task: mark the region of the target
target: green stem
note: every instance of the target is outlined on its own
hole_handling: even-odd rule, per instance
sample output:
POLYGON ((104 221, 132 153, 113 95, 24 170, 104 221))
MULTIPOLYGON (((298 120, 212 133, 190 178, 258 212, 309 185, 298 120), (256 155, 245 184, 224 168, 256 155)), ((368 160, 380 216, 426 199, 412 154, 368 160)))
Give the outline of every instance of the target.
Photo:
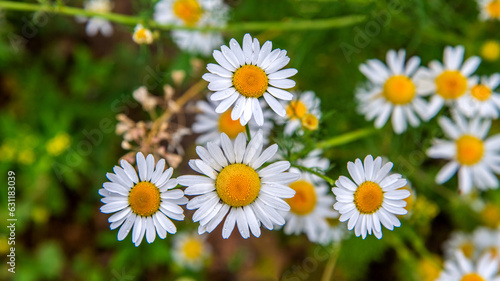
POLYGON ((291 166, 299 169, 313 174, 323 179, 329 183, 329 185, 334 185, 335 181, 331 178, 321 173, 314 169, 305 167, 300 165, 292 164, 291 165, 291 166))
POLYGON ((336 244, 332 245, 332 251, 330 255, 330 257, 326 265, 322 276, 321 281, 328 281, 332 280, 332 278, 337 259, 340 251, 341 246, 341 242, 336 244))
POLYGON ((351 15, 334 18, 310 20, 297 20, 291 19, 284 21, 250 22, 243 22, 231 24, 220 27, 213 26, 207 27, 193 27, 173 25, 167 25, 159 24, 152 20, 146 20, 142 18, 134 16, 112 13, 101 13, 57 4, 38 4, 8 1, 0 1, 0 9, 13 10, 29 12, 44 12, 53 13, 71 16, 100 17, 116 23, 134 26, 139 23, 145 24, 148 27, 160 30, 167 30, 178 29, 189 30, 212 31, 243 31, 247 32, 252 31, 275 30, 283 31, 286 30, 314 30, 336 28, 350 26, 362 22, 366 20, 366 16, 360 15, 351 15))
POLYGON ((251 135, 250 130, 248 123, 245 125, 246 131, 246 133, 248 137, 248 141, 252 140, 251 139, 251 135))
POLYGON ((355 131, 343 134, 318 143, 317 147, 321 149, 325 149, 349 143, 359 139, 361 139, 372 134, 376 132, 377 130, 373 128, 363 128, 365 129, 360 129, 355 131))

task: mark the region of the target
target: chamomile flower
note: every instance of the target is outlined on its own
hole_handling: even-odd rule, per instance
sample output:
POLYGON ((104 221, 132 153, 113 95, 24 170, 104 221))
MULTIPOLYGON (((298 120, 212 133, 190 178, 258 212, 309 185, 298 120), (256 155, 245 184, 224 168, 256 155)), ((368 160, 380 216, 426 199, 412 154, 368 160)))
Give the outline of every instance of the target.
POLYGON ((469 91, 457 101, 458 108, 462 113, 468 117, 479 116, 479 117, 496 119, 499 117, 500 103, 500 93, 495 91, 500 84, 500 74, 496 73, 489 77, 483 76, 480 81, 478 77, 471 78, 471 87, 469 91))
MULTIPOLYGON (((85 30, 88 36, 96 36, 100 32, 103 36, 110 37, 113 33, 113 27, 109 21, 100 17, 96 16, 89 19, 85 17, 76 17, 77 22, 82 23, 87 22, 85 30)), ((89 11, 101 13, 105 14, 111 12, 113 4, 109 0, 89 0, 84 3, 84 9, 89 11)))
MULTIPOLYGON (((334 200, 333 196, 328 193, 329 186, 324 180, 315 175, 293 168, 289 170, 302 175, 298 180, 289 184, 289 187, 295 190, 295 196, 286 200, 291 209, 285 216, 286 223, 283 230, 287 234, 293 234, 297 235, 301 233, 305 233, 311 242, 320 242, 320 235, 325 232, 330 227, 326 219, 337 218, 339 215, 332 207, 334 200)), ((317 163, 309 162, 310 166, 304 166, 308 168, 315 168, 317 163)))
POLYGON ((493 189, 497 188, 499 183, 495 173, 500 173, 500 135, 496 135, 485 140, 491 125, 491 120, 482 120, 478 117, 468 122, 461 114, 453 114, 454 122, 445 117, 440 117, 438 121, 445 134, 450 140, 435 139, 432 147, 427 150, 427 155, 432 158, 442 158, 451 160, 438 173, 436 177, 436 183, 442 184, 449 180, 458 170, 459 189, 461 193, 466 194, 470 192, 474 186, 481 190, 485 190, 489 188, 493 189))
POLYGON ((491 254, 494 258, 500 258, 500 229, 493 229, 485 227, 479 227, 474 231, 473 236, 474 245, 476 245, 477 253, 479 255, 487 254, 487 253, 491 254))
POLYGON ((465 257, 462 252, 458 251, 455 254, 455 259, 445 261, 444 268, 437 281, 499 281, 500 277, 498 277, 499 262, 498 258, 493 258, 491 254, 482 255, 478 260, 476 265, 473 261, 465 257))
POLYGON ((481 61, 480 57, 474 56, 469 58, 463 63, 465 50, 463 46, 459 46, 455 47, 447 46, 444 50, 443 64, 435 60, 429 63, 429 68, 422 68, 417 75, 417 83, 421 84, 423 89, 426 94, 433 94, 430 100, 428 111, 428 117, 432 119, 446 103, 449 104, 455 102, 466 93, 471 86, 472 81, 470 77, 477 69, 481 61))
MULTIPOLYGON (((222 0, 162 0, 156 3, 154 17, 155 21, 161 24, 175 24, 180 26, 199 27, 204 27, 213 26, 220 27, 225 25, 227 21, 227 16, 228 8, 222 0)), ((193 53, 199 53, 203 55, 208 56, 212 51, 223 43, 222 33, 218 32, 206 32, 190 30, 173 30, 171 34, 175 43, 183 50, 193 53)))
POLYGON ((380 128, 384 126, 389 118, 391 118, 393 128, 395 133, 400 134, 407 130, 407 123, 414 127, 420 125, 420 119, 425 119, 427 105, 425 101, 422 97, 424 92, 420 84, 415 82, 414 75, 419 67, 421 61, 419 57, 411 57, 405 65, 406 52, 402 49, 397 52, 393 50, 388 51, 386 56, 387 66, 383 64, 380 60, 374 59, 368 60, 365 64, 361 64, 359 68, 362 73, 370 80, 366 87, 361 87, 357 89, 356 97, 359 102, 359 112, 365 115, 367 120, 371 120, 375 119, 375 127, 380 128))
POLYGON ((196 269, 200 269, 206 261, 210 258, 211 254, 211 249, 206 241, 207 235, 198 235, 198 233, 178 233, 173 239, 174 246, 173 255, 174 261, 179 265, 184 268, 196 269))
POLYGON ((137 24, 134 30, 133 36, 133 41, 138 44, 150 44, 154 41, 154 37, 152 32, 141 24, 137 24))
POLYGON ((103 189, 99 189, 99 194, 104 197, 100 200, 105 204, 99 209, 104 213, 115 213, 108 219, 111 230, 122 226, 118 232, 118 240, 123 240, 132 229, 132 242, 138 247, 142 241, 145 234, 148 244, 155 240, 156 232, 161 239, 165 238, 167 232, 173 235, 177 231, 175 226, 170 219, 179 220, 184 220, 183 209, 179 206, 187 203, 187 199, 181 189, 170 190, 177 186, 177 180, 171 178, 173 168, 165 169, 165 160, 161 158, 155 166, 153 155, 148 155, 146 159, 140 151, 136 156, 138 172, 125 160, 120 160, 121 167, 117 166, 113 168, 114 173, 107 173, 107 177, 110 181, 103 184, 103 189))
POLYGON ((480 16, 478 17, 482 20, 486 20, 493 19, 500 20, 500 0, 477 0, 479 6, 480 12, 480 16))
POLYGON ((378 157, 374 160, 372 156, 368 154, 364 161, 364 166, 359 158, 354 162, 348 162, 347 167, 350 174, 354 182, 344 176, 340 176, 332 190, 336 197, 336 202, 333 209, 338 210, 341 215, 339 219, 341 222, 348 221, 348 230, 355 229, 355 235, 366 238, 367 234, 374 234, 379 240, 382 236, 381 224, 389 230, 393 230, 394 226, 399 227, 401 224, 396 215, 403 215, 408 212, 404 209, 407 203, 403 200, 410 196, 410 191, 399 189, 408 183, 400 174, 394 174, 388 175, 393 166, 391 161, 382 166, 382 158, 378 157))
POLYGON ((296 74, 297 70, 292 68, 280 70, 287 65, 290 59, 287 55, 285 50, 276 49, 272 51, 272 44, 269 40, 261 47, 258 40, 246 34, 243 39, 243 49, 233 37, 228 46, 222 46, 220 51, 216 50, 212 53, 219 65, 211 63, 207 65, 207 69, 210 73, 204 74, 202 78, 209 82, 208 89, 215 92, 209 97, 215 101, 222 101, 216 109, 216 113, 224 113, 234 104, 235 105, 230 117, 234 120, 240 119, 240 123, 245 126, 253 116, 259 127, 265 123, 259 98, 263 97, 272 110, 280 116, 286 116, 286 110, 278 100, 290 100, 294 97, 290 92, 283 90, 295 87, 295 81, 288 78, 296 74))
POLYGON ((312 130, 317 130, 319 123, 319 119, 321 118, 320 99, 311 91, 307 91, 300 94, 293 91, 293 100, 287 103, 285 107, 286 111, 286 116, 284 117, 277 116, 276 120, 278 124, 285 124, 284 129, 284 134, 288 136, 292 135, 295 131, 303 132, 303 129, 312 130))
MULTIPOLYGON (((197 108, 199 109, 200 113, 195 116, 195 121, 192 127, 193 132, 200 134, 196 141, 197 144, 203 145, 209 142, 214 142, 219 145, 220 141, 220 134, 224 133, 229 136, 229 138, 233 140, 237 137, 239 133, 243 133, 246 131, 245 126, 240 124, 239 120, 231 120, 231 114, 232 110, 229 110, 221 114, 215 113, 215 109, 219 103, 209 100, 208 102, 199 100, 197 103, 197 108)), ((260 128, 253 119, 249 122, 250 132, 253 137, 260 129, 264 137, 264 144, 268 143, 268 136, 273 127, 273 122, 267 122, 260 128)), ((270 118, 273 114, 267 108, 263 112, 265 117, 270 118)))
POLYGON ((476 254, 477 250, 474 242, 473 235, 460 231, 456 231, 451 233, 450 237, 444 242, 443 247, 444 252, 447 259, 453 259, 454 255, 458 251, 462 252, 465 257, 471 259, 476 258, 476 254))
POLYGON ((270 146, 262 152, 263 144, 263 137, 260 133, 253 137, 247 146, 244 133, 240 133, 233 144, 226 134, 221 133, 220 147, 210 141, 207 145, 207 149, 198 145, 197 152, 201 159, 191 160, 189 164, 191 168, 203 175, 194 175, 182 176, 178 178, 180 184, 186 186, 185 194, 196 196, 187 203, 187 208, 192 210, 197 209, 193 216, 193 222, 200 222, 198 233, 212 232, 225 218, 222 234, 222 238, 229 238, 236 224, 242 237, 246 239, 252 234, 256 237, 260 236, 261 232, 260 228, 261 224, 272 231, 274 225, 283 225, 285 221, 279 211, 290 211, 290 206, 282 199, 294 197, 295 191, 286 185, 296 180, 300 175, 286 171, 291 167, 289 161, 279 161, 262 168, 260 167, 275 155, 278 149, 276 144, 270 146))

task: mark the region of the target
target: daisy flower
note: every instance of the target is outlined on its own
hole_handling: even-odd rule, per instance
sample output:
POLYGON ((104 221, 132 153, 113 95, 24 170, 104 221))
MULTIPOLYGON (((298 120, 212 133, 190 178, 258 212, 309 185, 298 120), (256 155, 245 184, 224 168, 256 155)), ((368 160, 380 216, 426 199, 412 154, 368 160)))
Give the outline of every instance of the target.
POLYGON ((464 95, 471 86, 472 81, 470 77, 477 69, 481 61, 480 57, 474 56, 469 58, 463 63, 465 50, 463 46, 459 46, 455 47, 447 46, 444 50, 443 64, 435 60, 429 63, 429 68, 422 68, 417 75, 417 83, 421 84, 426 94, 433 94, 430 101, 428 109, 428 117, 431 118, 436 115, 445 103, 452 103, 464 95))
MULTIPOLYGON (((172 24, 181 26, 196 27, 205 27, 212 26, 221 27, 225 25, 227 21, 228 6, 221 0, 162 0, 156 3, 154 17, 155 21, 161 24, 172 24)), ((199 53, 206 56, 210 55, 212 51, 223 43, 222 33, 218 32, 204 32, 193 30, 173 30, 171 33, 174 41, 181 49, 191 53, 199 53)))
POLYGON ((458 108, 462 113, 468 117, 478 116, 479 117, 496 119, 499 117, 500 101, 500 93, 495 91, 500 84, 500 74, 496 73, 489 77, 483 76, 479 82, 479 77, 474 77, 471 80, 471 87, 469 91, 457 101, 458 108))
POLYGON ((496 258, 500 258, 500 229, 493 229, 485 227, 479 227, 474 231, 473 236, 474 245, 476 245, 477 251, 476 251, 478 255, 489 253, 496 258))
POLYGON ((445 134, 450 140, 435 139, 431 148, 427 149, 427 155, 432 158, 442 158, 451 160, 438 173, 436 177, 436 183, 442 184, 449 180, 458 170, 459 184, 459 189, 461 193, 466 194, 470 192, 474 186, 482 190, 490 188, 494 189, 498 187, 498 180, 494 173, 500 173, 500 135, 496 135, 485 140, 491 125, 491 120, 483 120, 476 118, 468 122, 462 115, 454 113, 453 115, 455 123, 446 117, 440 117, 438 121, 445 134))
POLYGON ((152 32, 141 24, 136 25, 136 26, 132 37, 134 42, 138 44, 150 44, 154 41, 154 37, 152 32))
POLYGON ((482 206, 481 207, 479 212, 481 221, 484 225, 494 229, 499 229, 500 231, 500 205, 489 202, 484 204, 484 201, 480 200, 482 206))
POLYGON ((296 74, 297 70, 292 68, 280 70, 287 65, 290 59, 287 55, 285 50, 276 49, 272 51, 272 43, 268 40, 261 48, 258 40, 246 34, 243 40, 243 49, 233 37, 228 46, 222 46, 220 51, 216 50, 212 53, 219 65, 211 63, 207 65, 207 69, 210 73, 203 74, 203 79, 209 82, 208 89, 215 92, 209 97, 215 101, 222 101, 216 109, 216 113, 224 113, 235 103, 231 116, 233 120, 240 119, 241 125, 246 125, 253 116, 259 126, 264 125, 264 118, 258 98, 263 97, 272 110, 280 116, 286 116, 286 110, 277 99, 286 100, 291 100, 293 96, 290 92, 283 90, 295 87, 295 81, 288 78, 296 74))
POLYGON ((493 62, 497 60, 500 56, 500 44, 498 41, 494 40, 489 40, 485 42, 484 43, 481 48, 481 56, 487 61, 493 62))
POLYGON ((179 220, 184 220, 183 209, 179 206, 187 203, 187 199, 181 189, 171 190, 177 186, 177 180, 171 178, 173 168, 165 169, 165 160, 161 158, 156 165, 152 154, 148 155, 146 159, 140 151, 136 156, 138 175, 132 165, 124 160, 120 160, 121 167, 117 166, 113 168, 114 173, 107 173, 107 177, 110 181, 103 184, 103 189, 99 189, 99 194, 105 198, 100 199, 104 204, 100 209, 104 214, 115 213, 108 219, 111 230, 121 226, 118 232, 118 241, 123 240, 132 229, 132 242, 138 247, 146 234, 147 243, 151 243, 155 240, 156 232, 161 239, 166 238, 166 233, 175 234, 177 229, 170 219, 179 220))
POLYGON ((321 116, 320 103, 320 99, 311 91, 307 91, 300 94, 293 91, 293 100, 286 104, 285 108, 286 110, 286 116, 284 117, 277 116, 276 120, 278 124, 285 124, 284 130, 284 134, 288 136, 292 135, 295 131, 303 132, 302 128, 309 130, 317 130, 321 116))
POLYGON ((455 260, 447 260, 444 265, 444 269, 441 273, 437 281, 499 281, 500 277, 498 277, 499 262, 498 258, 494 258, 491 254, 485 254, 478 259, 477 264, 473 264, 471 260, 466 258, 459 250, 455 254, 455 260))
POLYGON ((379 240, 382 236, 381 224, 391 231, 395 227, 402 225, 396 215, 403 215, 408 212, 404 209, 407 203, 403 200, 411 195, 408 190, 397 190, 406 185, 407 181, 399 174, 388 175, 393 166, 391 161, 382 166, 382 158, 378 157, 374 160, 372 156, 368 155, 365 159, 363 164, 360 159, 356 159, 355 162, 348 162, 347 167, 350 174, 354 182, 344 176, 340 176, 332 190, 336 197, 336 202, 333 209, 338 210, 341 215, 339 219, 341 222, 348 221, 348 230, 355 229, 355 235, 366 238, 367 234, 374 234, 379 240))
MULTIPOLYGON (((206 101, 201 100, 197 102, 197 107, 200 113, 195 116, 195 121, 192 126, 192 131, 200 135, 195 142, 198 144, 203 145, 210 141, 219 144, 220 142, 220 134, 225 133, 228 137, 233 140, 239 135, 237 134, 246 132, 245 126, 240 124, 239 120, 232 120, 231 115, 232 109, 220 114, 215 112, 218 103, 210 100, 206 101)), ((253 119, 249 123, 251 135, 254 136, 260 129, 264 137, 264 144, 268 143, 268 137, 273 127, 273 122, 267 122, 260 128, 253 119)), ((263 111, 263 115, 268 118, 272 117, 272 112, 267 109, 263 111)))
POLYGON ((274 156, 279 148, 275 143, 263 151, 263 136, 259 132, 247 145, 244 133, 240 133, 233 144, 226 134, 222 133, 219 146, 209 141, 206 148, 198 146, 196 150, 201 159, 191 160, 189 164, 191 168, 202 175, 194 175, 182 176, 178 178, 180 184, 186 186, 185 195, 195 195, 186 206, 191 210, 198 209, 193 216, 193 222, 201 222, 197 233, 211 232, 225 219, 222 231, 222 237, 226 239, 230 236, 236 224, 242 237, 246 239, 250 236, 250 232, 257 238, 261 233, 260 227, 261 223, 267 228, 272 230, 274 225, 282 225, 286 222, 278 211, 290 211, 290 206, 282 199, 294 197, 295 191, 286 185, 297 180, 300 175, 286 171, 290 166, 289 161, 279 161, 262 168, 263 164, 274 156))
POLYGON ((173 239, 174 249, 172 253, 174 261, 183 268, 200 269, 206 261, 210 258, 211 254, 211 248, 206 242, 207 235, 198 235, 198 233, 181 233, 176 235, 173 239))
MULTIPOLYGON (((294 167, 289 170, 295 172, 301 175, 299 179, 288 186, 295 191, 295 196, 285 201, 290 205, 291 211, 284 215, 286 223, 284 227, 284 232, 289 235, 293 234, 297 235, 301 233, 305 233, 311 242, 319 242, 321 234, 327 231, 329 227, 327 219, 338 218, 338 213, 331 207, 334 203, 334 199, 332 195, 328 193, 329 186, 325 181, 317 176, 306 172, 302 172, 294 167)), ((309 162, 311 166, 304 166, 308 168, 314 168, 317 163, 309 162)), ((304 162, 308 162, 306 159, 304 162)))
MULTIPOLYGON (((110 37, 113 33, 113 28, 110 22, 103 18, 97 16, 89 19, 85 17, 77 16, 76 21, 80 23, 84 23, 87 22, 85 30, 88 36, 96 36, 100 32, 103 36, 110 37)), ((104 14, 111 12, 112 8, 112 3, 108 0, 89 0, 84 3, 84 9, 90 11, 104 14)))
POLYGON ((406 52, 402 49, 397 52, 394 50, 389 50, 386 56, 387 66, 379 60, 375 59, 368 60, 365 64, 361 64, 359 69, 370 81, 366 87, 358 87, 356 97, 360 104, 358 109, 369 121, 375 119, 375 127, 380 128, 384 126, 391 115, 393 129, 398 135, 407 130, 407 123, 414 127, 420 125, 420 119, 425 119, 426 115, 427 105, 423 98, 424 90, 419 83, 415 82, 414 75, 419 67, 421 61, 419 57, 411 57, 405 65, 406 52))
POLYGON ((478 17, 482 20, 495 19, 500 20, 500 0, 477 0, 479 6, 480 12, 480 16, 478 17))
POLYGON ((457 251, 460 251, 466 257, 470 259, 476 258, 476 254, 477 250, 473 237, 470 233, 466 233, 462 231, 456 231, 451 233, 450 237, 443 244, 443 248, 446 259, 452 259, 457 251))

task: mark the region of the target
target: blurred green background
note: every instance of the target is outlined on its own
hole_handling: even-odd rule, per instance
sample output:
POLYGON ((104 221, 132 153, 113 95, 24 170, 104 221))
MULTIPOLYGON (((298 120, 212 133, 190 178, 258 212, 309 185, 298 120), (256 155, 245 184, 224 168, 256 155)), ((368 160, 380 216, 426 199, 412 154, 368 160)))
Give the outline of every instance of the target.
MULTIPOLYGON (((214 60, 180 52, 169 37, 169 32, 160 32, 160 39, 150 46, 138 46, 131 39, 133 27, 114 24, 113 37, 88 37, 73 17, 50 14, 0 10, 0 174, 5 187, 8 170, 16 172, 16 254, 17 270, 13 280, 173 280, 183 277, 206 280, 319 280, 328 259, 324 253, 332 249, 310 243, 305 236, 287 237, 280 231, 263 230, 263 237, 245 240, 235 235, 222 241, 219 228, 208 237, 214 253, 210 264, 198 273, 173 265, 171 235, 152 244, 142 243, 137 249, 128 238, 121 242, 116 239, 117 230, 110 231, 106 215, 101 213, 98 190, 106 180, 105 176, 126 152, 120 147, 121 137, 114 133, 117 114, 124 113, 138 120, 147 117, 130 94, 144 84, 153 93, 161 95, 163 84, 172 83, 171 71, 184 70, 187 74, 182 89, 200 80, 203 72, 192 72, 192 59, 200 59, 203 65, 214 60)), ((368 19, 358 24, 340 28, 321 30, 251 32, 262 42, 272 39, 274 48, 286 49, 291 60, 289 66, 300 70, 294 78, 299 90, 312 90, 322 98, 322 109, 326 116, 316 137, 324 139, 373 125, 356 112, 354 88, 365 79, 358 69, 359 64, 371 58, 384 59, 388 49, 406 48, 408 55, 419 55, 424 65, 434 59, 441 60, 444 45, 461 45, 466 46, 466 56, 480 55, 483 44, 489 40, 499 40, 500 22, 479 22, 477 3, 471 0, 449 1, 392 0, 387 1, 285 0, 226 0, 230 8, 230 22, 267 21, 329 18, 348 15, 366 15, 368 19)), ((342 244, 335 271, 335 280, 424 280, 418 277, 419 259, 432 254, 442 255, 442 243, 453 230, 470 230, 482 223, 480 215, 471 208, 471 199, 458 198, 456 177, 442 187, 435 186, 434 176, 445 161, 427 160, 424 152, 430 145, 431 138, 443 135, 435 119, 398 137, 389 125, 360 141, 329 149, 325 153, 334 167, 327 173, 333 178, 347 174, 346 163, 370 154, 385 156, 395 163, 395 170, 409 179, 417 193, 417 204, 411 216, 402 219, 402 227, 392 232, 385 230, 383 239, 351 237, 342 244)), ((154 1, 115 0, 113 12, 148 17, 152 14, 154 1)), ((499 70, 499 59, 482 62, 477 74, 491 74, 499 70)), ((193 137, 184 143, 188 155, 175 175, 188 171, 186 163, 194 154, 193 137)), ((8 254, 6 230, 3 226, 0 235, 0 252, 3 257, 8 254)), ((189 221, 192 213, 188 211, 185 222, 175 222, 179 229, 194 230, 198 225, 189 221)), ((499 191, 488 191, 479 196, 497 205, 500 201, 499 191)), ((240 42, 245 32, 224 32, 225 42, 234 37, 240 42)), ((0 275, 2 281, 12 277, 4 262, 0 275)), ((490 135, 500 132, 499 121, 494 121, 490 135)), ((1 208, 0 219, 4 223, 8 216, 6 207, 1 208)), ((82 1, 66 1, 66 5, 82 7, 82 1)), ((7 192, 0 192, 2 207, 7 201, 7 192)))

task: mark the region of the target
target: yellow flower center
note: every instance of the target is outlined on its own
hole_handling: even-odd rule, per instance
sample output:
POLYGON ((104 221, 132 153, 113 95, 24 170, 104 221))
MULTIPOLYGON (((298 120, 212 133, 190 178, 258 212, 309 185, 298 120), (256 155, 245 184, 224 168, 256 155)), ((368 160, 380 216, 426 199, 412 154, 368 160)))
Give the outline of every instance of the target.
POLYGON ((192 260, 196 259, 200 257, 203 251, 203 245, 200 240, 192 238, 189 238, 184 244, 182 250, 186 258, 192 260))
POLYGON ((455 99, 463 95, 467 88, 467 80, 459 71, 451 70, 447 70, 442 73, 437 77, 435 81, 437 88, 437 93, 446 99, 455 99))
POLYGON ((229 138, 234 139, 238 136, 239 133, 245 132, 245 127, 241 125, 239 119, 237 120, 232 120, 231 115, 232 110, 228 110, 220 115, 218 127, 220 132, 227 134, 229 138))
POLYGON ((471 92, 472 96, 481 101, 484 101, 489 99, 492 93, 491 89, 488 87, 484 85, 477 85, 473 87, 472 86, 471 92))
POLYGON ((489 3, 487 7, 487 10, 490 16, 495 18, 500 17, 500 0, 494 0, 489 3))
POLYGON ((145 31, 148 31, 144 28, 142 28, 138 30, 135 34, 137 39, 141 39, 143 40, 147 39, 148 35, 147 37, 147 32, 145 31))
POLYGON ((496 205, 489 203, 488 202, 481 212, 481 219, 483 223, 487 226, 491 228, 498 228, 500 225, 500 207, 496 205))
POLYGON ((316 205, 317 200, 315 191, 314 186, 310 183, 303 180, 299 180, 289 185, 290 188, 294 189, 296 193, 295 193, 294 197, 290 198, 285 201, 289 204, 291 208, 291 212, 300 215, 305 215, 311 213, 314 209, 316 205))
POLYGON ((481 54, 483 58, 489 61, 496 61, 500 56, 500 45, 497 41, 493 40, 491 40, 484 43, 481 50, 481 54))
POLYGON ((418 271, 422 281, 434 281, 439 277, 441 270, 438 261, 434 261, 430 259, 423 259, 419 261, 418 267, 418 271))
POLYGON ((70 137, 68 134, 64 133, 60 134, 59 134, 50 140, 49 141, 46 146, 48 153, 54 156, 58 156, 68 148, 69 148, 71 142, 70 137))
POLYGON ((411 79, 406 76, 402 75, 396 75, 391 77, 385 82, 383 90, 383 95, 386 99, 392 103, 397 105, 410 103, 414 97, 416 92, 416 88, 414 84, 411 79))
POLYGON ((476 137, 469 135, 465 135, 461 137, 456 141, 457 157, 457 161, 463 165, 472 165, 478 163, 482 159, 484 152, 484 145, 482 141, 476 137))
POLYGON ((311 114, 306 114, 302 120, 302 126, 309 130, 313 131, 318 129, 319 121, 317 117, 315 115, 311 114))
POLYGON ((470 273, 465 275, 464 275, 461 280, 462 281, 486 281, 481 276, 476 273, 470 273))
POLYGON ((474 246, 472 242, 468 241, 460 245, 460 249, 464 255, 465 257, 470 258, 472 257, 474 249, 474 246))
POLYGON ((266 73, 260 67, 253 65, 244 65, 235 71, 233 78, 233 84, 236 90, 241 94, 246 97, 256 98, 260 97, 264 94, 268 87, 268 78, 266 73))
POLYGON ((143 181, 136 184, 130 191, 128 200, 131 208, 134 213, 141 216, 149 216, 154 214, 159 210, 161 201, 159 189, 152 183, 143 181))
POLYGON ((360 213, 365 214, 371 214, 375 212, 382 206, 384 195, 384 193, 382 189, 376 182, 367 181, 358 186, 358 187, 354 194, 354 202, 356 207, 360 213))
POLYGON ((178 0, 174 3, 173 8, 174 14, 179 18, 184 21, 187 26, 193 26, 198 22, 202 15, 203 11, 198 1, 194 0, 178 0))
POLYGON ((236 207, 245 206, 253 202, 257 197, 260 191, 261 186, 260 177, 254 169, 244 164, 231 164, 222 169, 216 180, 216 191, 223 202, 231 206, 236 207))
POLYGON ((307 112, 307 108, 304 103, 299 100, 293 100, 287 105, 286 110, 287 117, 290 119, 294 119, 298 118, 300 119, 304 117, 305 116, 307 112))

